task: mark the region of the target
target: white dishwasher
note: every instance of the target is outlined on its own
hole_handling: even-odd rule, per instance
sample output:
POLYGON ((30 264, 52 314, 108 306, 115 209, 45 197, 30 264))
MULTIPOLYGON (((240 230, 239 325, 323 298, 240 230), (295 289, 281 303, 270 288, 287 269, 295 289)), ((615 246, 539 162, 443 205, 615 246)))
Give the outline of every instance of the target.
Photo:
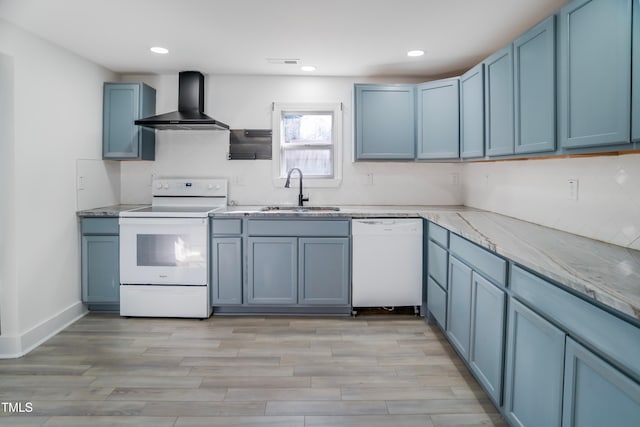
POLYGON ((370 219, 352 219, 352 307, 391 307, 410 306, 419 307, 422 303, 422 274, 423 254, 422 219, 410 218, 374 218, 370 219))

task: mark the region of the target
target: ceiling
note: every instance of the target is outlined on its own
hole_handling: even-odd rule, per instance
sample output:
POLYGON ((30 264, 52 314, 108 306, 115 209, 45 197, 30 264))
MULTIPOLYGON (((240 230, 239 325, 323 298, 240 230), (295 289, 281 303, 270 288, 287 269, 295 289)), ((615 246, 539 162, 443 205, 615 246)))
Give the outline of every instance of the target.
POLYGON ((125 74, 169 74, 188 69, 195 69, 207 74, 238 74, 301 75, 300 65, 313 65, 318 68, 312 74, 329 76, 412 77, 437 77, 456 74, 469 68, 560 7, 568 0, 197 0, 0 0, 0 17, 113 71, 125 74), (300 60, 297 65, 270 63, 267 58, 300 60), (166 55, 153 54, 148 49, 153 46, 163 46, 171 51, 166 55), (427 53, 419 58, 407 57, 406 51, 420 48, 427 53))

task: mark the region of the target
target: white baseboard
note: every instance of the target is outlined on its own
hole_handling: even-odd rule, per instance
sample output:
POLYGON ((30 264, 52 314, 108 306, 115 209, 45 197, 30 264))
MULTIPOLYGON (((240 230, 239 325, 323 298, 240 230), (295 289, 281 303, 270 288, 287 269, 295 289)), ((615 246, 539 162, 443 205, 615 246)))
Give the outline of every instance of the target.
POLYGON ((53 336, 88 313, 84 305, 78 301, 65 309, 45 320, 18 336, 0 336, 0 359, 18 358, 28 353, 53 336))

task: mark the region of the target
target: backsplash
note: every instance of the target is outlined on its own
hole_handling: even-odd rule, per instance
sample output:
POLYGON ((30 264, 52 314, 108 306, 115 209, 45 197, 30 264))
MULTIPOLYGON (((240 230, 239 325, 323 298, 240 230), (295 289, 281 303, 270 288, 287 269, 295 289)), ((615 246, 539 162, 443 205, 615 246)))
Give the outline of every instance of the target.
POLYGON ((467 163, 463 165, 461 174, 462 196, 465 205, 495 212, 613 244, 640 250, 640 154, 626 154, 628 155, 516 161, 467 163), (570 189, 569 180, 577 180, 577 201, 575 187, 570 189))

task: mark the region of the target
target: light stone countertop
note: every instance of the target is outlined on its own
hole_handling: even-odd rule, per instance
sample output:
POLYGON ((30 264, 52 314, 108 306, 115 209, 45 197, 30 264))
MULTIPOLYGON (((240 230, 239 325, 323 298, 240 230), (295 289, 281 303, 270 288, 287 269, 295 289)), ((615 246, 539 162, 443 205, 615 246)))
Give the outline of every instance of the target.
MULTIPOLYGON (((594 300, 623 314, 637 323, 640 319, 640 251, 609 244, 494 213, 463 206, 340 206, 340 211, 261 211, 262 206, 229 206, 225 210, 212 213, 211 217, 218 218, 243 216, 262 217, 313 218, 321 217, 346 218, 381 217, 423 217, 471 241, 575 291, 587 299, 594 300)), ((142 205, 121 205, 78 212, 78 216, 117 216, 119 212, 139 207, 142 205)))

